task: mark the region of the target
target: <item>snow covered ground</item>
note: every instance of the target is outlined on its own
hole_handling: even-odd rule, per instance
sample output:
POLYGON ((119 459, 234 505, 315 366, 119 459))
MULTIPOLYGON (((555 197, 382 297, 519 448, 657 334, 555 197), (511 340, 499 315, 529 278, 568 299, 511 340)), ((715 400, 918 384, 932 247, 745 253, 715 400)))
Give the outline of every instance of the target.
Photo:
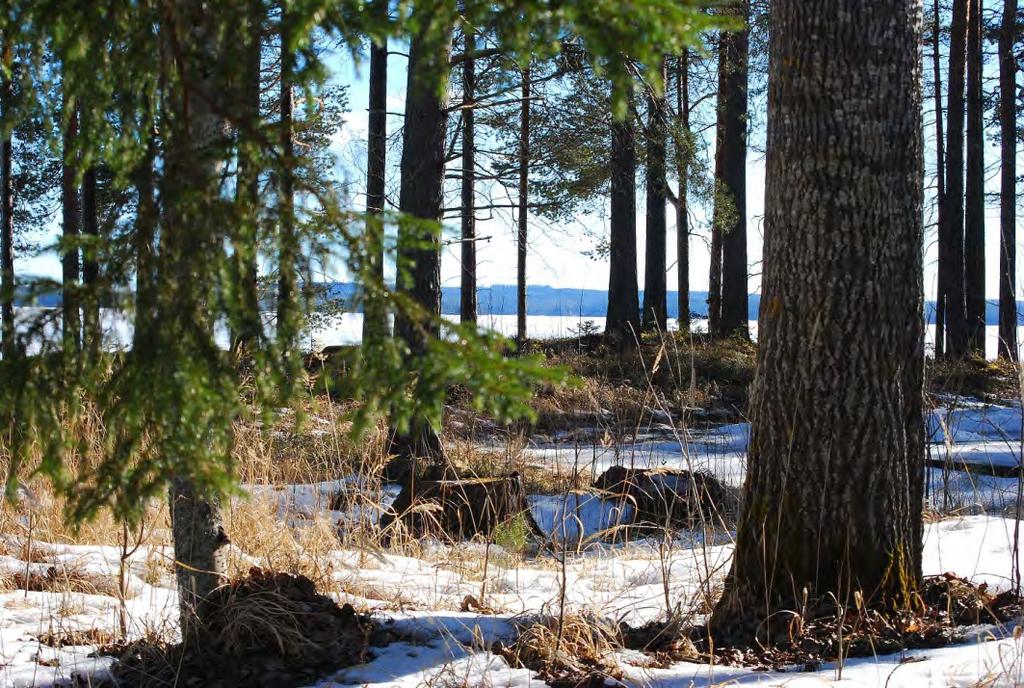
MULTIPOLYGON (((493 546, 486 572, 481 545, 427 546, 418 558, 347 550, 332 552, 339 587, 356 592, 337 596, 390 619, 408 640, 375 650, 372 662, 345 670, 317 684, 324 687, 346 685, 399 686, 438 685, 442 677, 466 679, 465 683, 441 685, 540 686, 526 670, 510 669, 504 660, 486 651, 491 642, 513 636, 513 621, 522 615, 558 612, 563 586, 568 611, 589 611, 607 619, 640 623, 664 616, 667 584, 669 604, 688 605, 699 596, 701 581, 722 577, 732 550, 730 544, 708 544, 681 540, 667 552, 651 542, 595 547, 568 558, 563 580, 560 567, 548 558, 517 560, 493 546), (467 594, 481 598, 499 613, 487 615, 458 611, 467 594)), ((47 633, 100 630, 116 631, 118 602, 111 596, 70 592, 27 592, 17 590, 0 593, 0 687, 45 686, 80 673, 103 672, 110 660, 88 657, 93 647, 50 648, 38 640, 47 633)), ((971 686, 992 673, 1003 675, 998 685, 1018 685, 1024 678, 1024 646, 1005 629, 982 628, 976 642, 961 646, 907 653, 913 662, 894 656, 852 660, 843 668, 843 686, 971 686)), ((1000 589, 1008 586, 1013 543, 1014 521, 1002 517, 978 515, 932 523, 926 529, 924 566, 926 573, 956 572, 1000 589)), ((811 673, 767 673, 683 663, 664 670, 645 667, 637 654, 623 653, 618 659, 636 684, 666 686, 707 685, 734 679, 741 685, 836 686, 837 668, 831 665, 811 673)), ((176 598, 168 575, 154 576, 152 563, 167 553, 145 549, 130 557, 130 596, 125 606, 131 635, 176 632, 176 598)), ((116 576, 119 552, 113 548, 39 544, 47 553, 48 562, 28 565, 42 571, 52 566, 99 576, 116 576)), ((26 563, 6 556, 0 562, 4 572, 24 570, 26 563)))
MULTIPOLYGON (((704 590, 715 587, 725 573, 732 553, 729 533, 685 532, 668 545, 660 540, 612 544, 598 537, 582 545, 582 539, 629 519, 629 510, 586 493, 530 497, 531 508, 540 526, 564 542, 565 567, 549 552, 525 558, 472 542, 453 546, 425 540, 403 555, 372 548, 335 548, 322 555, 338 599, 372 611, 402 631, 403 641, 374 650, 374 660, 324 679, 317 686, 542 686, 529 671, 509 668, 504 659, 489 652, 490 643, 513 636, 515 620, 560 611, 589 612, 606 619, 637 624, 664 617, 668 608, 700 610, 704 590), (496 611, 492 614, 460 611, 470 595, 496 611)), ((119 548, 37 542, 30 562, 19 542, 11 538, 0 544, 0 580, 26 574, 73 582, 46 593, 0 588, 0 688, 50 685, 79 674, 102 674, 111 660, 92 657, 93 645, 49 647, 46 636, 97 633, 109 637, 117 632, 122 613, 130 636, 176 636, 176 598, 166 548, 144 546, 125 560, 128 596, 122 607, 115 594, 121 556, 119 548)), ((807 673, 762 672, 685 663, 655 669, 635 652, 616 656, 631 684, 649 686, 769 685, 804 686, 1024 686, 1024 642, 1008 628, 983 627, 972 642, 959 646, 857 660, 807 673)), ((926 525, 924 569, 929 575, 951 571, 998 590, 1011 586, 1018 481, 960 471, 929 471, 931 502, 953 516, 926 525)), ((634 444, 614 446, 546 443, 527 449, 527 461, 594 474, 613 464, 702 468, 737 486, 742 482, 748 426, 738 424, 692 432, 676 442, 663 432, 634 444)), ((948 450, 961 460, 977 464, 1017 465, 1021 453, 1021 409, 960 403, 936 411, 930 421, 933 456, 948 450)), ((268 500, 273 528, 303 528, 333 507, 334 496, 370 489, 355 478, 305 485, 247 487, 254 500, 268 500)), ((329 514, 339 526, 366 514, 340 511, 329 514)), ((384 504, 396 494, 393 487, 369 500, 384 504)))

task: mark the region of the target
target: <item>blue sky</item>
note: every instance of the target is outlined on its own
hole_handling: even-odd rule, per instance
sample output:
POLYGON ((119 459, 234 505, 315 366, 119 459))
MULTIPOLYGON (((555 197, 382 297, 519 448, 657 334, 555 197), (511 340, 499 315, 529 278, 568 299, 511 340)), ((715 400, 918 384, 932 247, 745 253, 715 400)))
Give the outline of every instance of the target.
MULTIPOLYGON (((605 289, 608 283, 608 263, 583 255, 595 246, 597 236, 607 236, 607 206, 558 226, 537 217, 531 218, 528 257, 528 283, 570 288, 605 289)), ((361 208, 366 200, 360 195, 365 183, 365 146, 367 123, 368 61, 358 64, 348 56, 337 59, 336 80, 349 86, 350 113, 334 145, 339 175, 352 184, 354 205, 361 208)), ((515 216, 508 210, 495 210, 492 217, 478 219, 478 235, 491 238, 478 244, 478 278, 481 285, 515 283, 516 274, 515 216)), ((748 254, 751 266, 750 293, 759 292, 763 228, 764 159, 761 152, 750 150, 747 162, 748 254)), ((985 149, 988 167, 987 190, 990 194, 986 217, 987 296, 994 300, 998 294, 998 149, 991 140, 985 149)), ((704 210, 699 208, 694 212, 699 234, 690 238, 690 284, 693 291, 707 290, 709 259, 704 210)), ((404 107, 405 56, 393 53, 389 60, 388 112, 401 113, 404 107)), ((18 261, 18 271, 27 274, 41 274, 59 278, 60 270, 58 258, 53 253, 18 261)), ((445 247, 442 262, 442 280, 446 286, 458 286, 460 269, 457 243, 445 247)), ((934 292, 936 254, 933 229, 927 229, 925 287, 929 295, 934 292)), ((934 171, 931 102, 928 98, 925 110, 927 185, 932 185, 934 171)), ((642 281, 644 248, 643 185, 638 183, 638 273, 642 281)), ((674 212, 669 212, 668 289, 676 289, 674 212)), ((397 183, 398 149, 389 150, 389 189, 397 183)), ((400 114, 388 116, 388 134, 396 137, 403 123, 400 114)), ((345 279, 342 267, 327 267, 323 277, 345 279)), ((1024 271, 1024 238, 1018 230, 1018 264, 1024 271)), ((458 220, 446 225, 446 237, 458 237, 458 220)), ((934 221, 929 192, 924 214, 927 225, 934 221)), ((752 132, 752 140, 760 139, 764 133, 752 132)), ((1018 152, 1018 160, 1024 160, 1024 152, 1018 152)), ((52 233, 55 237, 59 227, 53 226, 52 233)), ((704 154, 712 160, 713 150, 704 154)))

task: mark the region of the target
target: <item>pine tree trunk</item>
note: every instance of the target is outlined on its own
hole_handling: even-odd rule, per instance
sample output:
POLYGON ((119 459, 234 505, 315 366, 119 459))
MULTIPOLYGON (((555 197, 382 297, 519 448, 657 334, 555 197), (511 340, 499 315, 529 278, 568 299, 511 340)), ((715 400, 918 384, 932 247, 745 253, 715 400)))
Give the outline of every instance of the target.
MULTIPOLYGON (((76 167, 73 157, 74 143, 78 127, 78 112, 65 100, 65 107, 69 108, 68 119, 63 135, 62 185, 61 192, 62 218, 62 240, 76 243, 80 235, 80 212, 78 192, 76 185, 76 167)), ((81 316, 78 292, 80 277, 80 252, 78 248, 64 248, 62 256, 62 323, 64 350, 70 353, 73 359, 81 348, 81 316)))
POLYGON ((519 143, 518 219, 517 248, 517 340, 521 348, 525 344, 527 337, 527 285, 526 266, 528 239, 528 180, 530 147, 530 71, 528 67, 523 70, 521 92, 521 115, 519 143))
MULTIPOLYGON (((447 114, 444 98, 450 70, 451 28, 440 33, 435 28, 423 30, 412 37, 410 46, 402 152, 399 208, 403 215, 399 228, 398 251, 399 272, 398 289, 416 302, 430 320, 422 321, 401 313, 396 314, 395 333, 407 346, 411 355, 410 369, 415 369, 415 359, 423 354, 428 338, 437 334, 435 320, 440 318, 441 297, 440 282, 440 243, 439 224, 442 218, 447 114)), ((424 418, 412 419, 410 432, 393 434, 391 452, 403 458, 426 458, 438 463, 446 461, 437 432, 424 418)))
MULTIPOLYGON (((646 140, 646 251, 642 323, 643 330, 665 332, 667 323, 667 287, 666 282, 667 260, 667 217, 666 142, 667 130, 665 97, 651 94, 648 98, 648 108, 649 116, 646 140)), ((663 61, 659 68, 664 80, 665 66, 663 61)))
POLYGON ((945 341, 946 337, 945 318, 945 301, 944 288, 950 278, 945 274, 948 267, 947 244, 941 239, 944 223, 945 189, 945 139, 943 123, 941 65, 941 16, 939 0, 934 0, 933 11, 932 46, 933 50, 932 61, 934 93, 936 160, 936 223, 938 239, 938 268, 935 315, 935 358, 940 359, 945 356, 945 341))
POLYGON ((136 170, 134 176, 137 199, 137 209, 133 235, 133 244, 136 255, 136 308, 134 328, 136 334, 134 338, 140 342, 150 334, 156 310, 156 279, 154 263, 154 246, 158 213, 154 188, 155 136, 148 145, 146 157, 136 170))
MULTIPOLYGON (((0 341, 2 357, 8 360, 17 354, 14 316, 15 282, 13 217, 12 164, 12 136, 9 132, 0 142, 0 341)), ((0 73, 0 116, 6 117, 12 107, 13 95, 13 80, 0 73)), ((11 70, 13 65, 11 46, 4 40, 3 49, 3 67, 7 70, 11 70)))
POLYGON ((721 256, 720 313, 716 335, 748 337, 746 216, 746 158, 748 47, 748 31, 746 27, 749 4, 744 0, 732 11, 741 15, 744 22, 744 30, 722 34, 719 57, 718 136, 716 155, 716 185, 719 190, 715 198, 714 222, 720 231, 721 256), (729 204, 726 211, 719 205, 723 202, 729 204))
POLYGON ((967 112, 966 135, 967 141, 964 255, 965 304, 968 334, 968 347, 971 352, 984 357, 985 351, 985 317, 986 313, 985 284, 985 196, 984 137, 982 75, 983 60, 982 47, 982 0, 970 0, 967 40, 967 112))
POLYGON ((636 167, 636 150, 631 106, 627 117, 622 121, 613 121, 611 127, 610 173, 611 177, 608 304, 605 335, 622 345, 627 346, 634 342, 640 326, 637 266, 635 179, 636 167))
POLYGON ((745 496, 732 567, 711 623, 713 633, 729 639, 775 638, 792 620, 783 610, 804 609, 803 590, 808 592, 808 616, 833 593, 841 605, 852 605, 855 591, 862 591, 868 606, 905 602, 920 579, 924 430, 923 405, 923 262, 920 10, 915 0, 878 0, 871 2, 776 0, 772 6, 766 176, 764 283, 756 377, 750 403, 751 435, 745 496))
POLYGON ((93 247, 83 254, 82 275, 87 297, 83 306, 83 328, 85 352, 95 361, 101 349, 101 333, 99 291, 99 264, 94 250, 99 236, 99 225, 96 193, 97 189, 96 167, 90 167, 84 171, 81 193, 82 209, 82 229, 85 234, 93 239, 93 247))
MULTIPOLYGON (((710 255, 707 305, 708 321, 708 332, 713 337, 720 337, 722 333, 720 324, 721 318, 721 290, 722 268, 722 231, 718 224, 713 219, 710 233, 710 255)), ((722 192, 716 182, 715 189, 715 208, 719 205, 718 197, 722 192)))
POLYGON ((678 189, 676 209, 677 243, 678 316, 678 328, 681 333, 689 332, 690 322, 689 267, 688 170, 692 151, 688 149, 691 144, 689 125, 689 52, 685 49, 678 59, 676 78, 677 104, 680 133, 686 139, 677 142, 676 151, 677 156, 676 163, 678 180, 678 189))
MULTIPOLYGON (((387 128, 386 124, 387 94, 387 47, 386 37, 381 44, 372 43, 370 49, 369 100, 367 166, 367 223, 370 233, 370 241, 367 247, 374 277, 382 286, 384 281, 384 228, 381 219, 385 204, 386 146, 387 128)), ((364 303, 363 342, 372 342, 377 338, 386 336, 388 331, 387 314, 381 299, 371 297, 364 303)))
POLYGON ((968 4, 968 0, 953 0, 948 78, 946 190, 945 188, 944 226, 940 234, 940 241, 946 245, 947 264, 943 274, 948 280, 941 291, 945 300, 946 352, 953 359, 960 359, 967 353, 969 335, 966 318, 964 274, 964 82, 968 4))
MULTIPOLYGON (((165 333, 160 329, 195 325, 203 321, 205 306, 196 289, 185 285, 186 280, 207 278, 195 273, 196 261, 194 251, 204 249, 201 222, 195 221, 194 197, 213 199, 221 193, 220 178, 223 172, 222 145, 229 135, 222 104, 215 101, 222 94, 211 74, 200 72, 194 82, 181 82, 170 94, 165 107, 173 112, 165 137, 161 197, 162 216, 161 231, 161 266, 168 272, 158 277, 175 298, 158 300, 156 318, 151 329, 159 331, 165 336, 188 336, 212 340, 212 333, 165 333)), ((223 530, 220 501, 198 493, 191 477, 180 475, 172 479, 169 488, 174 564, 178 591, 183 639, 188 641, 202 601, 224 581, 224 547, 229 542, 223 530)), ((211 33, 208 25, 210 8, 199 0, 191 0, 183 10, 193 19, 187 38, 191 45, 202 46, 209 60, 218 60, 221 51, 217 36, 211 33)), ((162 35, 165 74, 172 71, 168 36, 162 35)), ((180 461, 189 457, 167 457, 172 461, 180 461)), ((162 31, 172 31, 173 27, 162 27, 162 31)))
POLYGON ((477 282, 476 256, 475 177, 475 60, 471 57, 476 49, 475 36, 467 26, 465 30, 463 74, 464 101, 463 118, 461 198, 462 209, 461 214, 461 259, 462 267, 460 287, 461 304, 460 309, 460 321, 466 323, 477 321, 478 308, 476 288, 477 282))
POLYGON ((258 272, 259 190, 259 168, 255 156, 249 147, 259 145, 257 130, 260 124, 261 70, 262 49, 261 40, 262 26, 259 22, 259 9, 257 3, 251 6, 252 18, 246 34, 247 43, 246 60, 240 94, 241 125, 238 132, 240 146, 238 164, 236 198, 241 210, 241 218, 233 242, 240 296, 242 301, 243 323, 232 335, 232 350, 243 351, 258 334, 262 324, 259 316, 258 272))
POLYGON ((298 337, 297 312, 294 306, 296 299, 297 277, 295 263, 298 256, 294 201, 294 177, 293 168, 295 164, 293 112, 294 103, 293 86, 293 75, 295 67, 295 58, 288 47, 290 43, 291 19, 282 7, 281 19, 280 113, 279 131, 281 156, 283 163, 279 176, 279 217, 277 315, 276 322, 278 339, 286 352, 292 350, 298 337))
POLYGON ((228 542, 223 527, 220 502, 199 496, 192 481, 186 478, 175 478, 171 481, 169 498, 176 579, 179 598, 182 634, 183 639, 187 640, 197 620, 201 602, 223 582, 226 564, 223 549, 228 542))
POLYGON ((1018 360, 1017 323, 1017 308, 1015 298, 1016 256, 1015 212, 1016 208, 1016 67, 1014 49, 1018 0, 1004 0, 1002 22, 999 40, 1000 122, 1001 144, 1000 229, 999 296, 999 356, 1014 361, 1018 360))

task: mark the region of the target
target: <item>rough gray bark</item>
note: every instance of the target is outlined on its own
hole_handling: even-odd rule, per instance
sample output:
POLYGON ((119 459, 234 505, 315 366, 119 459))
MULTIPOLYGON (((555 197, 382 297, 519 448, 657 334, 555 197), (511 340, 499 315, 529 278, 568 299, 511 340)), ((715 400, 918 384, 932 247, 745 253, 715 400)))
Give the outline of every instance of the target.
POLYGON ((467 25, 465 29, 463 73, 464 107, 462 112, 463 122, 461 196, 461 263, 462 267, 460 287, 461 302, 460 309, 460 322, 476 322, 478 309, 476 288, 477 280, 476 252, 475 181, 475 61, 472 57, 476 51, 475 36, 467 25))
MULTIPOLYGON (((0 341, 3 359, 12 359, 16 354, 14 315, 15 272, 14 257, 12 166, 12 138, 9 132, 0 142, 0 341)), ((13 81, 4 74, 0 74, 0 116, 6 117, 12 106, 13 94, 13 81)), ((11 46, 5 42, 3 49, 3 67, 9 71, 13 66, 11 46)))
POLYGON ((1018 5, 1017 0, 1004 0, 999 43, 999 71, 1000 97, 999 114, 1001 141, 1000 230, 999 293, 999 356, 1014 361, 1018 360, 1017 331, 1017 310, 1015 298, 1016 256, 1015 212, 1016 208, 1016 115, 1015 111, 1016 89, 1015 83, 1016 69, 1014 46, 1018 5))
MULTIPOLYGON (((65 107, 70 108, 63 136, 62 184, 61 189, 62 221, 62 236, 64 241, 76 243, 80 234, 80 211, 78 190, 76 184, 76 166, 73 158, 74 140, 77 135, 78 123, 78 111, 65 100, 65 107)), ((80 280, 80 252, 78 248, 64 248, 62 256, 62 329, 64 350, 70 352, 78 352, 81 347, 81 321, 80 304, 77 293, 80 280)))
POLYGON ((945 301, 943 288, 948 281, 945 272, 948 268, 947 245, 941 238, 944 224, 945 164, 945 140, 943 122, 941 64, 941 14, 939 0, 933 1, 932 51, 932 64, 934 88, 934 94, 936 161, 936 224, 940 238, 938 242, 938 272, 935 317, 935 358, 943 358, 945 354, 945 301))
MULTIPOLYGON (((440 316, 440 237, 438 226, 442 218, 447 112, 443 98, 449 78, 452 29, 449 25, 445 31, 438 31, 436 27, 426 27, 412 37, 410 45, 402 151, 399 208, 403 215, 399 228, 398 249, 398 290, 416 302, 428 320, 412 318, 402 313, 396 314, 395 333, 409 349, 413 369, 415 359, 423 353, 428 337, 436 336, 436 321, 440 316)), ((413 419, 410 432, 393 435, 391 452, 403 458, 426 458, 442 463, 445 458, 436 430, 423 419, 413 419)))
POLYGON ((967 109, 966 134, 966 189, 964 227, 964 267, 965 305, 969 351, 984 357, 985 339, 985 192, 984 137, 982 77, 983 58, 982 49, 982 0, 970 0, 967 39, 966 89, 967 109))
POLYGON ((188 629, 194 628, 200 603, 223 581, 226 564, 223 548, 229 541, 223 529, 220 501, 203 498, 196 493, 193 481, 183 478, 174 478, 171 483, 169 500, 174 550, 174 564, 179 597, 183 638, 188 638, 188 629))
MULTIPOLYGON (((649 116, 646 135, 646 230, 644 296, 641 321, 644 330, 665 332, 667 323, 667 286, 666 282, 667 260, 667 189, 666 166, 667 128, 666 114, 667 107, 665 96, 648 95, 648 110, 649 116)), ((665 66, 663 61, 659 67, 664 81, 665 66)))
POLYGON ((688 332, 690 323, 689 276, 688 170, 691 152, 685 146, 689 146, 689 54, 687 49, 678 58, 676 77, 677 109, 681 133, 687 137, 685 141, 677 142, 676 151, 676 163, 678 180, 678 188, 676 208, 677 243, 678 319, 679 332, 688 332))
MULTIPOLYGON (((202 249, 192 227, 181 224, 191 221, 188 201, 179 209, 177 204, 198 194, 205 198, 215 198, 219 194, 223 162, 222 145, 229 135, 224 114, 222 90, 211 72, 198 72, 194 80, 182 81, 168 106, 176 111, 173 123, 166 134, 168 138, 161 196, 164 222, 161 240, 169 255, 168 280, 185 280, 192 274, 195 259, 191 252, 202 249)), ((223 547, 229 542, 223 531, 220 503, 198 493, 190 478, 179 476, 172 479, 169 488, 175 571, 179 597, 183 638, 189 639, 188 629, 194 624, 200 604, 224 579, 223 547)), ((192 19, 188 38, 195 45, 204 47, 211 62, 219 58, 222 46, 208 28, 209 7, 199 0, 193 0, 186 9, 192 19)), ((205 306, 195 299, 194 290, 183 289, 178 291, 186 302, 159 305, 172 309, 176 317, 199 318, 205 306)))
POLYGON ((946 352, 949 357, 957 359, 965 356, 968 346, 968 332, 965 307, 964 260, 964 89, 968 0, 954 0, 952 10, 951 38, 948 74, 946 168, 946 181, 943 226, 940 230, 940 241, 946 245, 946 266, 940 275, 945 281, 939 286, 945 302, 946 352))
POLYGON ((517 341, 521 347, 527 340, 527 285, 526 266, 528 239, 528 198, 530 142, 530 71, 528 67, 523 70, 521 88, 521 116, 519 138, 518 202, 517 253, 517 341))
POLYGON ((747 25, 750 4, 743 0, 729 10, 743 17, 744 30, 722 34, 719 46, 719 76, 716 160, 716 193, 713 223, 719 231, 721 259, 720 300, 717 327, 711 332, 717 336, 748 336, 746 213, 746 166, 748 49, 749 35, 747 25))
POLYGON ((623 345, 628 345, 633 342, 640 328, 637 265, 635 180, 636 166, 636 146, 631 113, 623 121, 612 121, 611 132, 610 174, 611 178, 608 305, 605 334, 623 345))
POLYGON ((792 620, 781 611, 805 608, 810 616, 833 593, 841 604, 852 604, 855 591, 862 591, 867 606, 906 603, 920 578, 924 429, 923 408, 923 263, 920 9, 916 0, 878 0, 874 2, 778 0, 772 4, 766 176, 765 267, 756 375, 750 403, 751 437, 743 512, 738 527, 733 564, 711 623, 714 634, 741 640, 774 636, 792 620))

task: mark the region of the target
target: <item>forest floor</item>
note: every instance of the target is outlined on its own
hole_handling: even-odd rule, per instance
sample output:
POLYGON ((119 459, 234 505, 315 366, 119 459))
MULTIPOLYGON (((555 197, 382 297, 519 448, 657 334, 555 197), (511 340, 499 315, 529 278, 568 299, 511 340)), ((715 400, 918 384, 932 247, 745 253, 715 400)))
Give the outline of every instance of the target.
MULTIPOLYGON (((938 648, 808 663, 726 666, 702 656, 638 650, 624 629, 665 622, 676 628, 699 624, 715 604, 733 546, 728 522, 651 530, 630 529, 631 510, 592 485, 609 466, 704 471, 737 490, 744 477, 748 428, 742 413, 755 350, 745 343, 677 342, 663 339, 646 343, 641 358, 603 350, 594 339, 535 343, 535 348, 579 376, 576 384, 539 390, 536 424, 505 427, 474 415, 454 391, 444 438, 449 455, 463 473, 481 475, 521 474, 532 516, 546 537, 533 538, 520 521, 505 525, 485 542, 398 532, 384 545, 379 520, 400 489, 379 479, 385 457, 381 433, 355 442, 347 435, 346 403, 311 395, 301 427, 286 413, 275 427, 239 426, 236 455, 244 493, 225 504, 229 575, 237 581, 254 567, 309 577, 319 591, 379 624, 367 656, 344 670, 325 669, 299 685, 490 686, 572 685, 590 672, 631 685, 944 686, 1024 685, 1024 641, 1016 623, 983 618, 951 635, 955 643, 938 648)), ((156 647, 180 638, 166 506, 152 502, 141 526, 132 530, 106 516, 73 532, 62 523, 61 504, 38 480, 29 479, 20 504, 0 507, 0 687, 101 684, 117 666, 109 650, 140 639, 156 647)), ((1024 562, 1016 542, 1023 419, 1014 368, 977 361, 959 366, 929 367, 929 455, 924 564, 926 575, 953 572, 992 593, 1009 589, 1024 562)), ((225 685, 297 685, 252 677, 225 685)))

